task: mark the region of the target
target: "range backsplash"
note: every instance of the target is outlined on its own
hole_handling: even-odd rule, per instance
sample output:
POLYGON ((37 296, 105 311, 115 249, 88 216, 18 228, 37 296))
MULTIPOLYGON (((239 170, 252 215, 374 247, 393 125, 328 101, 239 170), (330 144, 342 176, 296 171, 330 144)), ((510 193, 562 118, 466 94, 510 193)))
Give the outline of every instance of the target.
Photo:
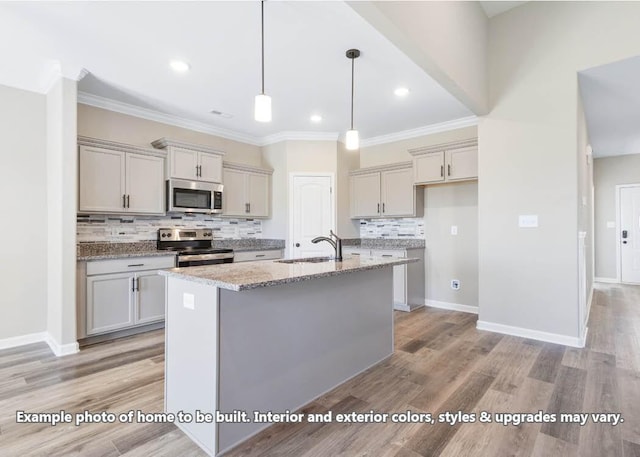
POLYGON ((183 216, 116 216, 94 215, 82 216, 78 215, 77 220, 77 242, 129 242, 153 240, 157 240, 157 232, 160 227, 211 228, 215 239, 237 239, 262 238, 262 227, 261 220, 251 219, 240 219, 218 218, 205 215, 183 216))
POLYGON ((395 219, 364 219, 360 220, 360 238, 378 238, 401 239, 425 239, 424 218, 397 218, 395 219))

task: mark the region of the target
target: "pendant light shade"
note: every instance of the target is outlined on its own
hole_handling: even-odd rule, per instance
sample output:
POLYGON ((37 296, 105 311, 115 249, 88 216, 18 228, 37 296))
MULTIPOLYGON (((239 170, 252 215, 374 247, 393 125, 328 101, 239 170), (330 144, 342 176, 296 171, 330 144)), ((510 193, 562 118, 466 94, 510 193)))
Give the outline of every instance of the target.
POLYGON ((264 0, 262 0, 261 3, 261 93, 255 97, 254 117, 257 122, 269 122, 272 120, 271 97, 265 94, 264 85, 264 0))
POLYGON ((354 103, 354 60, 360 56, 360 51, 357 49, 351 49, 346 52, 346 57, 350 59, 352 68, 351 77, 351 128, 346 133, 345 144, 346 150, 355 150, 359 148, 359 138, 358 131, 354 129, 353 123, 354 103))

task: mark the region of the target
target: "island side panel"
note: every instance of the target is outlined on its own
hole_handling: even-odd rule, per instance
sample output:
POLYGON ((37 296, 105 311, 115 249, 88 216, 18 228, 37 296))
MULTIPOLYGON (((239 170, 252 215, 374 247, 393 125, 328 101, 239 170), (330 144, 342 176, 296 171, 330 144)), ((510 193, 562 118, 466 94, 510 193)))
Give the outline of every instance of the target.
POLYGON ((180 411, 195 415, 192 423, 176 423, 187 435, 210 455, 216 455, 216 423, 196 423, 196 411, 215 414, 217 402, 218 332, 218 289, 214 286, 209 286, 192 281, 167 276, 166 290, 165 363, 165 411, 176 414, 180 411))
MULTIPOLYGON (((219 409, 224 412, 247 411, 252 418, 253 411, 274 412, 294 411, 357 374, 393 354, 393 299, 392 294, 393 268, 384 268, 238 292, 220 290, 220 404, 219 409)), ((221 452, 244 440, 270 424, 256 423, 234 424, 219 424, 218 445, 221 452)))

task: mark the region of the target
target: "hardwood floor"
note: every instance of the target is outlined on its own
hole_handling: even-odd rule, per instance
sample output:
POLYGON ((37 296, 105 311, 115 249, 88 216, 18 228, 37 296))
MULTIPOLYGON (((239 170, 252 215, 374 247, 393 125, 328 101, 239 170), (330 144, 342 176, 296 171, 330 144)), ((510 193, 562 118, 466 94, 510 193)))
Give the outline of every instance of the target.
MULTIPOLYGON (((231 456, 379 456, 398 457, 511 456, 640 457, 640 287, 597 284, 591 311, 587 348, 577 349, 476 330, 474 315, 428 308, 396 315, 396 352, 389 360, 338 387, 305 407, 303 412, 406 412, 431 412, 436 416, 447 411, 473 413, 589 413, 598 412, 621 413, 624 421, 616 426, 587 422, 584 426, 559 422, 504 425, 497 423, 447 424, 403 423, 367 424, 311 423, 274 425, 226 455, 231 456)), ((16 422, 16 411, 39 412, 126 412, 130 410, 161 412, 163 408, 163 331, 156 331, 86 348, 79 354, 62 358, 55 358, 44 343, 0 351, 0 456, 201 456, 205 454, 172 424, 143 424, 97 423, 48 425, 16 422)))

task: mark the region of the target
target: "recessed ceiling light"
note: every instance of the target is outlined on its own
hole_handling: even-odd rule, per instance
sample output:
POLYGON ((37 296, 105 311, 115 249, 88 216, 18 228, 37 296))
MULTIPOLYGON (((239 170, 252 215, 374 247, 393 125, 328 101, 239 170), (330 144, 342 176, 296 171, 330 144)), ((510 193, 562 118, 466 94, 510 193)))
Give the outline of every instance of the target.
POLYGON ((220 110, 215 110, 211 110, 210 113, 221 117, 227 119, 229 119, 233 117, 233 115, 229 113, 219 111, 220 110))
POLYGON ((394 90, 394 93, 396 96, 403 97, 409 94, 409 89, 405 87, 399 87, 394 90))
POLYGON ((322 121, 322 116, 320 115, 315 114, 310 116, 310 121, 316 123, 318 123, 322 121))
POLYGON ((179 60, 174 60, 170 61, 170 67, 175 71, 181 73, 187 72, 190 68, 189 64, 183 61, 179 60))

